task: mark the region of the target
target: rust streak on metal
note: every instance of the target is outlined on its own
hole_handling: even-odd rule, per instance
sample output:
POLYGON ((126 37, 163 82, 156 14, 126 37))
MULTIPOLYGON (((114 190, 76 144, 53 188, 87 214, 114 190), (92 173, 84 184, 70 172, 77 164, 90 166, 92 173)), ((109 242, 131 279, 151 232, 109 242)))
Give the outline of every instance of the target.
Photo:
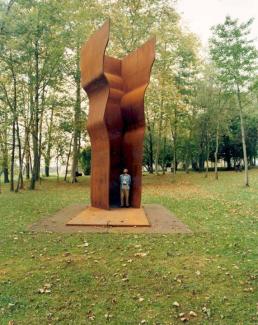
POLYGON ((130 205, 135 208, 141 207, 143 145, 145 124, 144 113, 144 95, 149 83, 151 70, 155 57, 155 38, 150 39, 142 46, 126 56, 122 60, 105 55, 105 51, 109 40, 110 24, 108 20, 100 29, 93 34, 83 47, 81 53, 81 83, 89 98, 89 113, 87 127, 91 142, 92 150, 91 173, 91 206, 106 209, 119 204, 119 176, 123 168, 127 167, 132 177, 132 185, 130 193, 130 205))

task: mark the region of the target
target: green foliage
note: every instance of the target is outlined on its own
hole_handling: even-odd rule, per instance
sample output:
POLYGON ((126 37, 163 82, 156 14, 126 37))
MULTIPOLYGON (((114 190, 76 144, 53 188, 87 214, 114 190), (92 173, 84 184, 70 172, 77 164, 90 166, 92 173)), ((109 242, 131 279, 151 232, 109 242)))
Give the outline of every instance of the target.
MULTIPOLYGON (((243 159, 243 155, 241 137, 241 133, 240 120, 237 116, 230 121, 228 134, 224 135, 222 139, 220 149, 219 156, 227 162, 228 168, 231 168, 233 164, 239 163, 243 159)), ((248 160, 251 166, 253 162, 257 155, 257 141, 258 129, 257 124, 258 126, 258 120, 252 117, 248 117, 245 121, 246 127, 246 134, 247 150, 248 160)))
POLYGON ((250 27, 252 23, 252 19, 244 23, 239 23, 237 19, 234 20, 227 16, 224 23, 214 27, 213 32, 213 36, 210 42, 210 51, 211 57, 217 69, 217 76, 224 87, 224 92, 235 94, 237 102, 240 121, 241 137, 245 174, 244 186, 249 186, 248 171, 248 161, 247 152, 246 133, 244 120, 244 116, 246 105, 244 101, 248 90, 254 83, 254 77, 256 77, 258 66, 258 52, 253 44, 253 40, 250 40, 250 27))
MULTIPOLYGON (((192 167, 202 170, 207 156, 213 161, 217 137, 220 143, 233 132, 230 126, 231 120, 235 119, 237 102, 233 92, 233 82, 238 81, 245 109, 244 120, 252 124, 256 123, 255 110, 257 99, 257 78, 253 79, 256 69, 256 50, 250 41, 248 31, 251 26, 251 20, 244 24, 227 17, 224 24, 214 27, 210 46, 212 62, 204 62, 199 53, 200 44, 196 36, 182 28, 179 14, 175 9, 175 1, 154 0, 66 1, 50 0, 46 1, 10 1, 0 7, 1 22, 0 105, 0 148, 0 159, 2 165, 9 167, 12 160, 11 153, 13 136, 12 131, 13 120, 18 119, 24 164, 32 164, 37 152, 41 164, 54 166, 59 159, 70 170, 71 162, 80 155, 80 147, 89 146, 89 136, 84 128, 88 113, 88 99, 80 85, 79 57, 81 44, 109 17, 111 21, 111 34, 107 52, 117 57, 123 57, 145 42, 151 36, 156 36, 156 60, 153 67, 151 81, 146 93, 145 104, 146 127, 144 153, 144 165, 150 172, 162 170, 166 165, 188 169, 192 167), (12 111, 16 97, 16 113, 12 111), (14 89, 14 75, 16 82, 16 93, 14 89)), ((249 145, 253 156, 256 149, 256 133, 247 131, 246 137, 248 154, 250 158, 249 145)), ((16 146, 15 159, 19 158, 16 146)))
POLYGON ((91 167, 91 147, 86 147, 80 152, 80 156, 79 158, 80 162, 84 175, 90 175, 91 167))
POLYGON ((218 78, 225 86, 226 84, 229 91, 236 91, 236 87, 244 88, 250 86, 250 80, 256 75, 257 69, 257 49, 253 46, 253 41, 249 39, 250 35, 250 27, 253 21, 252 19, 251 19, 245 23, 240 23, 236 18, 235 20, 228 16, 227 16, 224 23, 218 25, 213 28, 213 36, 210 41, 210 51, 212 59, 215 63, 218 69, 218 78))

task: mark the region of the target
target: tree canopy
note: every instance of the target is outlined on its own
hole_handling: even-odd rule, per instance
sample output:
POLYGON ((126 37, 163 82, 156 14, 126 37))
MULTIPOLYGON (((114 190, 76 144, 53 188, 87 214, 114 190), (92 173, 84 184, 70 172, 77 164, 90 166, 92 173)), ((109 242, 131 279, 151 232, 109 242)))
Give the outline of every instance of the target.
POLYGON ((41 177, 56 173, 63 173, 65 180, 77 181, 76 172, 80 169, 89 172, 90 146, 89 138, 85 126, 88 110, 88 101, 85 93, 81 91, 79 61, 81 46, 95 29, 102 25, 109 16, 112 24, 108 53, 121 57, 133 50, 155 34, 157 41, 157 52, 150 85, 146 95, 145 106, 146 128, 144 150, 144 168, 148 173, 172 171, 175 175, 179 167, 187 172, 191 169, 201 171, 213 168, 218 179, 218 168, 233 168, 237 166, 245 166, 245 184, 248 185, 248 168, 254 165, 257 154, 257 51, 250 37, 251 19, 245 23, 226 16, 224 23, 214 26, 210 40, 209 57, 205 60, 200 54, 200 43, 196 35, 182 27, 180 14, 175 10, 175 1, 153 0, 121 0, 97 1, 45 0, 47 1, 11 0, 0 5, 0 160, 0 170, 6 183, 10 181, 10 189, 18 191, 24 187, 24 178, 30 179, 30 189, 35 189, 36 183, 41 177))

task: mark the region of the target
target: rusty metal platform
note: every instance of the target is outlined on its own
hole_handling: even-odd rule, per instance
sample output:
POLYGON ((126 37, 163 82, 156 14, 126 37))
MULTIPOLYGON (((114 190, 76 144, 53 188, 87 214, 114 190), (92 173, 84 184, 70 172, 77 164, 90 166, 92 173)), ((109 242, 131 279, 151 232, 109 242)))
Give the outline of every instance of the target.
POLYGON ((106 210, 89 206, 65 224, 68 226, 92 226, 115 227, 151 227, 148 219, 143 208, 117 208, 106 210))

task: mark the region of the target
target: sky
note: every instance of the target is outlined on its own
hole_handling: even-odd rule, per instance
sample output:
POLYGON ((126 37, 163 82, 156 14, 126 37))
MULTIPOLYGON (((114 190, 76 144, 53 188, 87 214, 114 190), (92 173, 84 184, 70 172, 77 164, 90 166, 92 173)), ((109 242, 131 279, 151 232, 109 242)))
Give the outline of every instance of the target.
POLYGON ((177 10, 181 15, 183 25, 198 36, 205 50, 208 45, 208 40, 211 35, 210 27, 224 21, 226 15, 229 15, 233 18, 238 18, 242 23, 253 17, 255 19, 252 26, 251 34, 253 39, 255 39, 255 44, 258 49, 258 0, 177 0, 177 10))

